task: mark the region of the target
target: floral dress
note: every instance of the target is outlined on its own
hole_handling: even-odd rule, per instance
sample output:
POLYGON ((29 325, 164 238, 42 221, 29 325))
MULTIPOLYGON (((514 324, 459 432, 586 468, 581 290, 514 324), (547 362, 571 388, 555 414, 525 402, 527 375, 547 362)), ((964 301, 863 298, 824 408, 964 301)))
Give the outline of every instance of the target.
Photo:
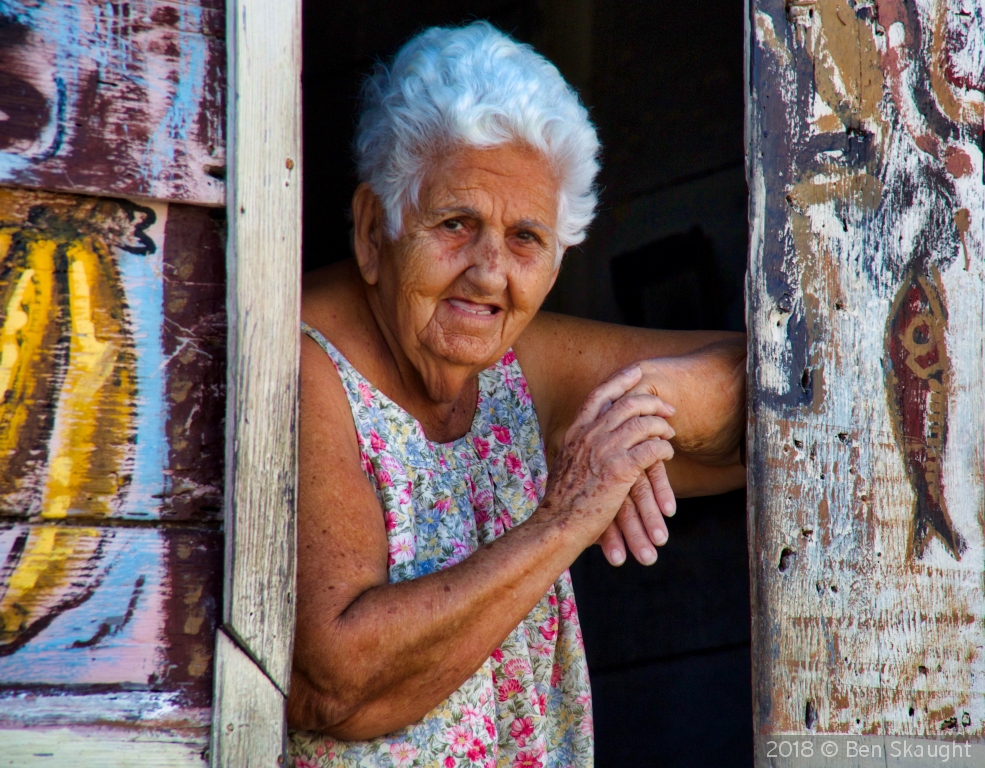
MULTIPOLYGON (((411 579, 456 565, 481 546, 528 518, 543 495, 547 474, 544 446, 527 384, 512 349, 495 365, 480 374, 478 405, 470 433, 450 444, 429 442, 419 422, 365 379, 319 332, 303 324, 303 330, 331 356, 347 393, 353 415, 363 468, 382 505, 389 546, 389 582, 411 579)), ((424 768, 580 768, 593 765, 593 732, 591 698, 587 667, 570 575, 566 570, 537 604, 469 680, 417 723, 369 741, 344 742, 311 732, 291 733, 291 755, 296 768, 403 768, 412 766, 424 768)))

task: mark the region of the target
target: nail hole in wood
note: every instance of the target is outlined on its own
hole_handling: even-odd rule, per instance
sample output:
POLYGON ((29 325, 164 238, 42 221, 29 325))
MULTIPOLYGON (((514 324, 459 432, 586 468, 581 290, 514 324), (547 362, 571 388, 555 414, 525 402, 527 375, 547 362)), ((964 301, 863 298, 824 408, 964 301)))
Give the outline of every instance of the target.
POLYGON ((779 572, 786 572, 791 567, 793 558, 796 556, 796 551, 789 548, 784 548, 781 552, 778 568, 779 572))
POLYGON ((808 699, 805 709, 805 724, 808 730, 812 730, 817 720, 816 710, 812 701, 808 699))

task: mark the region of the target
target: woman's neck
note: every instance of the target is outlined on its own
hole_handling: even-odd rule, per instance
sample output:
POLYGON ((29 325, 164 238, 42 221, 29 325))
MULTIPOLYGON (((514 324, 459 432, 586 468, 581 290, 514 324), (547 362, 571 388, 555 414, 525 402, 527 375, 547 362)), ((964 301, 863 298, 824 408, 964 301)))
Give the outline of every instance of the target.
POLYGON ((446 443, 457 439, 468 433, 473 421, 478 399, 478 371, 429 356, 416 364, 406 355, 389 323, 389 317, 380 304, 379 295, 361 280, 366 310, 370 313, 372 320, 368 325, 376 337, 374 345, 379 356, 386 387, 377 386, 421 423, 427 437, 431 442, 446 443))

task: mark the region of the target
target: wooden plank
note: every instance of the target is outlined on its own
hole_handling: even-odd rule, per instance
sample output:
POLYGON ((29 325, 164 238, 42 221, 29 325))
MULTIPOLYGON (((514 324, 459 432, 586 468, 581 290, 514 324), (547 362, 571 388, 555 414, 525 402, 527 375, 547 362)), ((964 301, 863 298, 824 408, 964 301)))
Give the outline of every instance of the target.
POLYGON ((983 353, 985 346, 985 194, 981 141, 985 79, 985 7, 970 1, 753 0, 749 5, 748 166, 751 196, 751 259, 747 285, 750 389, 749 514, 753 609, 755 727, 758 734, 851 733, 982 739, 985 733, 985 623, 982 436, 985 432, 983 353))
POLYGON ((222 258, 224 217, 201 208, 67 195, 0 188, 0 402, 0 518, 99 518, 217 520, 221 515, 225 354, 224 280, 222 258))
POLYGON ((177 731, 163 730, 135 732, 129 729, 100 727, 96 728, 57 728, 22 730, 0 729, 0 744, 3 748, 0 758, 0 766, 70 768, 181 768, 205 768, 208 744, 206 739, 177 731))
POLYGON ((212 765, 216 768, 268 768, 287 764, 285 713, 285 698, 267 676, 223 631, 217 634, 216 651, 216 705, 211 738, 212 765))
POLYGON ((189 728, 201 738, 209 720, 213 686, 212 655, 219 610, 222 546, 220 532, 178 528, 80 526, 48 522, 40 524, 4 524, 0 529, 0 720, 0 727, 29 727, 140 722, 140 727, 189 728))
POLYGON ((106 3, 90 0, 67 3, 50 0, 5 0, 0 7, 4 19, 0 31, 0 183, 67 191, 132 196, 215 205, 224 203, 224 21, 222 0, 132 0, 126 3, 106 3))
POLYGON ((230 126, 231 185, 229 197, 230 235, 228 258, 230 328, 227 426, 225 626, 283 692, 287 692, 291 669, 294 618, 296 477, 300 292, 301 181, 300 172, 300 7, 299 1, 238 0, 230 5, 229 20, 231 103, 230 126))

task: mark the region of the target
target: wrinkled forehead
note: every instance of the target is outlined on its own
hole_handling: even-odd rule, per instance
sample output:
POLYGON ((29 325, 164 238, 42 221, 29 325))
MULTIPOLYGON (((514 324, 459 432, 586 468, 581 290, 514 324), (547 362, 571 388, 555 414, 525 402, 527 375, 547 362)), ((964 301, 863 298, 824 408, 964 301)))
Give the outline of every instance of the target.
POLYGON ((456 148, 443 153, 434 160, 424 178, 420 192, 419 207, 422 216, 439 215, 454 209, 470 209, 483 219, 500 220, 507 224, 523 220, 537 221, 553 231, 556 224, 560 186, 558 175, 543 154, 524 145, 511 144, 487 149, 471 148, 456 148))

